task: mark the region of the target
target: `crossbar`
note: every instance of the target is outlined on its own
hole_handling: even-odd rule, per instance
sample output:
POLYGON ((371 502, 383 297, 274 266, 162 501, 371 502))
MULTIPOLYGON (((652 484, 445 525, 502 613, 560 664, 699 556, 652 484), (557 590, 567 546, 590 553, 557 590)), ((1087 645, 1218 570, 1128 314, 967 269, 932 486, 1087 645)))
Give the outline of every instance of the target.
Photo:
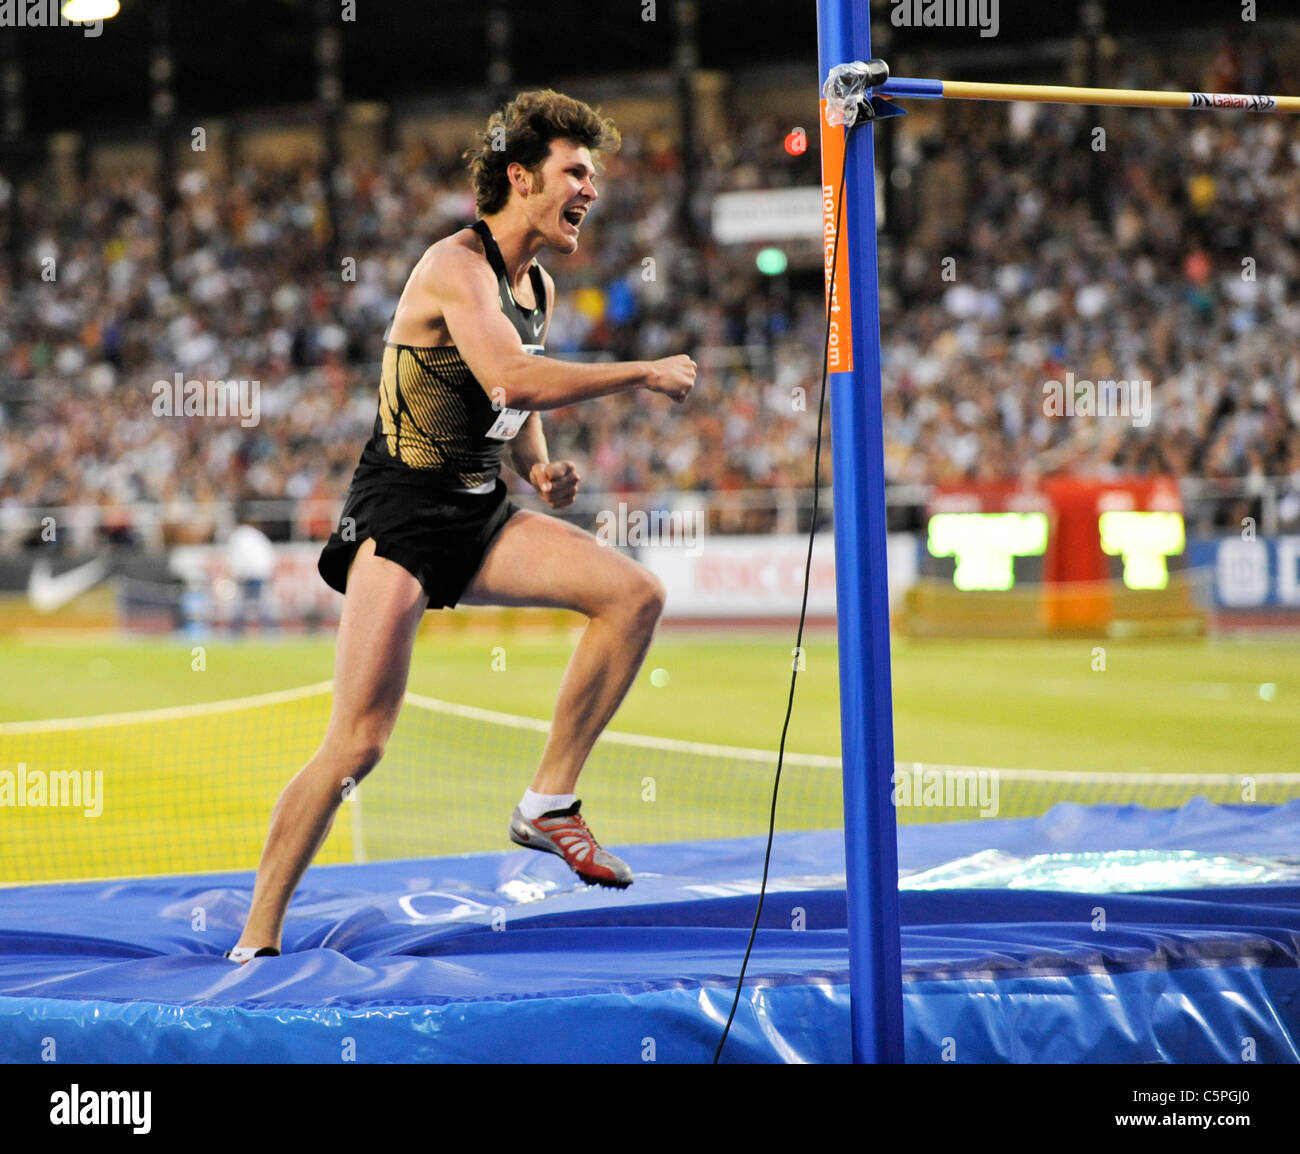
POLYGON ((889 79, 873 91, 878 95, 889 97, 1006 101, 1200 110, 1241 110, 1253 112, 1300 113, 1300 96, 1279 96, 1024 84, 973 82, 898 77, 889 79))

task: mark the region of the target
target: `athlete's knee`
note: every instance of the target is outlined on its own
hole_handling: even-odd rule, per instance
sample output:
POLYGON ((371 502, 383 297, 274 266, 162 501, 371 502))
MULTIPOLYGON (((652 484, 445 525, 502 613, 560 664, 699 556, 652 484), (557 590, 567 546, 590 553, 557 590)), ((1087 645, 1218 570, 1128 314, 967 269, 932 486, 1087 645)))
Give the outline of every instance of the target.
POLYGON ((387 733, 373 730, 363 730, 355 735, 349 744, 345 759, 351 770, 351 774, 357 782, 369 774, 382 759, 387 744, 387 733))
POLYGON ((667 600, 667 590, 662 580, 656 575, 643 568, 629 587, 625 603, 637 621, 652 627, 657 623, 662 615, 667 600))
POLYGON ((328 742, 309 766, 284 789, 277 803, 277 808, 296 813, 303 809, 332 811, 350 796, 383 756, 383 743, 342 747, 328 742))
POLYGON ((584 590, 584 600, 574 605, 589 617, 617 621, 626 628, 653 628, 662 614, 666 600, 666 589, 663 582, 651 572, 637 565, 631 565, 606 578, 599 584, 584 590))
POLYGON ((359 783, 383 758, 391 726, 377 721, 361 720, 348 725, 333 728, 326 739, 323 760, 329 773, 337 777, 359 783))

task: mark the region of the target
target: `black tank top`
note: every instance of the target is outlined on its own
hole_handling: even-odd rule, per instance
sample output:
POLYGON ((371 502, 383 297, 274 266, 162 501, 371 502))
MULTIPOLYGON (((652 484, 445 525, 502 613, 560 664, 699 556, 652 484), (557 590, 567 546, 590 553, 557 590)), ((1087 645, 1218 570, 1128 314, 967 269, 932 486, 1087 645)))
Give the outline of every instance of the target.
MULTIPOLYGON (((435 489, 490 490, 497 479, 507 443, 517 434, 529 413, 497 406, 473 375, 455 346, 419 347, 387 343, 383 355, 377 414, 371 438, 364 448, 353 484, 392 481, 435 489)), ((536 306, 526 310, 514 300, 502 255, 486 223, 480 219, 470 227, 481 237, 487 259, 497 277, 500 307, 517 332, 527 352, 539 355, 544 351, 538 342, 545 325, 545 289, 540 268, 534 259, 529 270, 536 306)))

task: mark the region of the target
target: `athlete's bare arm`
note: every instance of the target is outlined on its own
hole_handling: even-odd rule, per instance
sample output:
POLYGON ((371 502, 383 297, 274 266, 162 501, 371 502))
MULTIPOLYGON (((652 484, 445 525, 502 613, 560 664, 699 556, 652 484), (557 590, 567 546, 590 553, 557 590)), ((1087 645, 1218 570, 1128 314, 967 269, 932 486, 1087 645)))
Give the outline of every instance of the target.
MULTIPOLYGON (((539 411, 532 411, 517 435, 509 442, 511 463, 516 472, 534 486, 543 500, 553 509, 560 510, 569 507, 575 500, 581 478, 576 464, 571 461, 551 462, 539 411)), ((554 281, 544 268, 540 270, 546 293, 544 312, 545 320, 538 342, 544 346, 554 302, 554 281)))
POLYGON ((390 335, 392 342, 428 345, 454 344, 482 387, 497 405, 522 410, 547 410, 619 392, 642 388, 683 401, 693 389, 696 365, 685 354, 652 361, 581 364, 526 354, 517 332, 501 311, 497 278, 485 260, 459 234, 433 245, 417 265, 399 303, 390 335), (423 331, 425 339, 407 340, 407 336, 423 331))
POLYGON ((548 506, 557 511, 573 504, 581 478, 575 462, 569 461, 550 461, 539 412, 535 411, 530 414, 517 436, 511 442, 511 459, 516 472, 531 483, 548 506))
MULTIPOLYGON (((543 429, 540 411, 533 411, 509 446, 510 457, 514 470, 523 478, 530 479, 533 468, 539 464, 544 465, 549 462, 549 453, 543 429)), ((539 267, 546 297, 543 302, 544 318, 542 331, 537 342, 544 347, 548 333, 554 299, 554 283, 551 275, 539 267)))

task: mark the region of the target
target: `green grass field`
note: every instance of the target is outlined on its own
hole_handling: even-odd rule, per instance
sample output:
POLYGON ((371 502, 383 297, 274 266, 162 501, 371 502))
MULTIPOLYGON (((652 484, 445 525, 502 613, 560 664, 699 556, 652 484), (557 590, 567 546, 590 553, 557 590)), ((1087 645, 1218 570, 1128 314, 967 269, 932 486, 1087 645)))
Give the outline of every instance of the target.
MULTIPOLYGON (((1093 642, 896 641, 893 657, 895 756, 905 762, 1061 771, 1257 775, 1300 770, 1300 641, 1202 640, 1093 642)), ((52 810, 0 808, 0 881, 254 865, 273 797, 322 736, 329 699, 318 698, 263 711, 122 728, 0 736, 0 772, 24 764, 56 770, 104 768, 105 812, 94 819, 52 810), (43 862, 16 878, 14 862, 43 862)), ((0 722, 84 716, 219 701, 325 681, 332 673, 333 638, 205 642, 200 670, 190 640, 0 640, 0 722)), ((542 735, 408 708, 386 758, 363 789, 364 827, 339 820, 324 860, 350 860, 362 834, 369 857, 502 848, 501 828, 540 751, 542 735)), ((780 634, 696 634, 662 631, 612 730, 678 740, 776 750, 789 686, 792 643, 780 634)), ((610 843, 761 832, 765 827, 771 767, 732 760, 601 746, 582 785, 588 813, 601 812, 601 835, 610 843)), ((416 694, 533 718, 548 719, 573 638, 567 632, 480 628, 419 639, 408 687, 416 694)), ((839 755, 839 708, 834 637, 808 637, 787 750, 805 754, 839 755)), ((782 827, 811 828, 840 822, 836 771, 790 769, 783 785, 782 827)), ((1033 799, 1003 806, 1002 813, 1039 812, 1052 800, 1040 784, 1033 799)))
MULTIPOLYGON (((1134 770, 1249 773, 1300 769, 1300 644, 1299 640, 1108 641, 1101 671, 1091 641, 898 641, 893 652, 894 732, 898 759, 940 763, 1087 770, 1134 770)), ((0 664, 4 671, 0 722, 69 717, 215 701, 324 681, 332 675, 333 638, 206 643, 203 671, 194 671, 190 641, 133 639, 98 643, 0 640, 0 664)), ((662 631, 612 728, 664 737, 774 749, 779 738, 791 669, 791 642, 781 635, 696 635, 662 631), (656 688, 648 674, 665 669, 668 683, 656 688)), ((514 635, 420 638, 408 687, 418 694, 548 719, 570 646, 569 637, 521 632, 514 635), (506 669, 493 672, 493 649, 503 647, 506 669)), ((805 753, 839 754, 839 707, 835 639, 825 636, 808 641, 806 670, 799 679, 788 748, 805 753)))

